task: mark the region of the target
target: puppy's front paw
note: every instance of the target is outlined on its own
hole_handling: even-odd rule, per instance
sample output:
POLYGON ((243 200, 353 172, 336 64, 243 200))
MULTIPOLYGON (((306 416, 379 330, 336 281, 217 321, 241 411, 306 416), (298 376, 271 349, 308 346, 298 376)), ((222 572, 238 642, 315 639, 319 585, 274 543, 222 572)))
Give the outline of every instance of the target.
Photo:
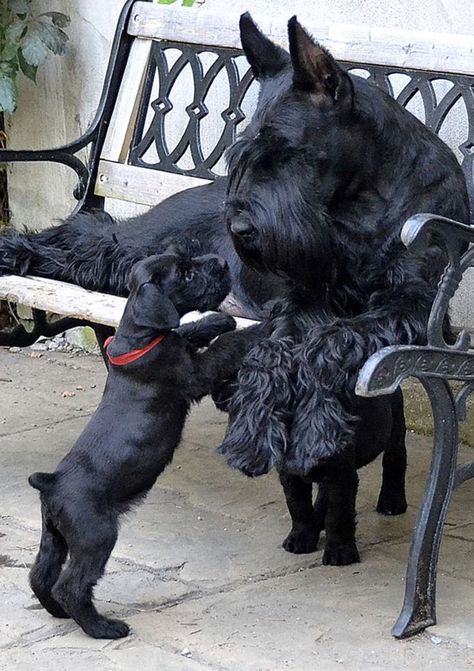
POLYGON ((333 544, 329 542, 326 545, 323 556, 322 563, 326 565, 338 566, 347 565, 360 562, 359 552, 355 543, 344 544, 333 544))
POLYGON ((282 547, 288 552, 296 554, 302 554, 316 552, 319 539, 319 532, 310 527, 304 527, 297 529, 292 529, 282 544, 282 547))

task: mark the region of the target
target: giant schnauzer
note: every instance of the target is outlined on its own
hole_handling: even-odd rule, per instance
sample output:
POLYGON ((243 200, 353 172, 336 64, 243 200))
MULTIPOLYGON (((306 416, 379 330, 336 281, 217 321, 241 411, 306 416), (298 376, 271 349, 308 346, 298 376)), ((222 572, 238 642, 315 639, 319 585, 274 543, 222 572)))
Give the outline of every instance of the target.
POLYGON ((236 361, 248 350, 249 332, 241 332, 231 341, 219 340, 203 353, 195 351, 216 336, 235 327, 233 318, 223 314, 212 315, 196 323, 179 327, 179 316, 197 305, 204 309, 215 309, 231 287, 227 264, 218 257, 210 255, 189 259, 171 254, 150 257, 137 263, 131 274, 129 298, 117 332, 106 350, 111 364, 102 402, 71 451, 60 463, 54 473, 35 473, 29 477, 30 484, 41 492, 42 530, 40 550, 30 574, 32 589, 44 607, 56 617, 72 617, 86 633, 97 638, 117 638, 126 636, 129 630, 126 623, 100 616, 92 602, 93 588, 102 575, 117 539, 119 516, 144 497, 171 459, 178 444, 190 404, 209 392, 215 377, 233 373, 236 361), (69 553, 68 564, 62 568, 69 553))
MULTIPOLYGON (((241 21, 242 45, 261 87, 257 110, 247 128, 229 152, 229 182, 225 216, 236 249, 244 264, 263 274, 277 274, 286 278, 289 291, 287 302, 273 322, 273 334, 250 351, 239 373, 238 388, 230 402, 230 424, 221 450, 230 465, 256 476, 276 466, 281 472, 295 528, 303 529, 295 546, 290 535, 285 545, 294 551, 313 549, 321 527, 326 526, 325 563, 344 564, 359 560, 354 538, 354 507, 357 484, 356 468, 371 459, 389 439, 386 464, 395 458, 394 481, 404 469, 404 449, 396 448, 404 434, 400 396, 384 401, 381 408, 354 400, 355 377, 366 358, 382 345, 425 343, 428 317, 446 256, 435 240, 424 255, 410 255, 400 241, 401 227, 409 216, 426 210, 464 221, 468 221, 468 197, 463 174, 452 152, 418 120, 372 83, 343 71, 327 50, 313 40, 294 17, 288 24, 290 54, 265 37, 246 14, 241 21), (323 481, 314 512, 311 505, 311 481, 323 481), (383 437, 384 414, 394 419, 393 436, 383 437), (370 438, 380 446, 363 447, 370 438)), ((394 484, 395 507, 382 505, 386 512, 401 512, 405 507, 400 486, 394 484)))

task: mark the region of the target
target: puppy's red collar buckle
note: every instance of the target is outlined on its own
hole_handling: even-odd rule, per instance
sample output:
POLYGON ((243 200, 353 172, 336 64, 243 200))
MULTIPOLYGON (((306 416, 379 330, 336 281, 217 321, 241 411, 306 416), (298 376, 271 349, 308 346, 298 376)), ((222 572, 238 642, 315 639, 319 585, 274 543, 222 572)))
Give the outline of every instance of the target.
POLYGON ((111 356, 108 351, 108 348, 113 339, 113 336, 108 337, 105 342, 104 345, 110 363, 117 366, 123 366, 133 362, 141 358, 159 344, 166 338, 163 334, 154 339, 147 345, 140 349, 136 349, 118 356, 111 356))

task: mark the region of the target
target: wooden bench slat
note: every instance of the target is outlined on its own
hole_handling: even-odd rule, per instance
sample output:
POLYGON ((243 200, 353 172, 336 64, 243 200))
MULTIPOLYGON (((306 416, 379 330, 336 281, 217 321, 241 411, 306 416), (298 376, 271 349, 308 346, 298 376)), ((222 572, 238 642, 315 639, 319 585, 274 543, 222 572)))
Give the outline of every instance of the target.
POLYGON ((101 157, 113 161, 125 162, 127 158, 144 83, 152 42, 151 40, 135 39, 132 44, 129 56, 118 95, 115 104, 109 127, 102 151, 101 157))
POLYGON ((127 299, 102 293, 90 291, 72 284, 36 277, 22 277, 10 275, 0 277, 0 298, 7 301, 21 304, 57 314, 81 319, 114 327, 118 325, 127 299))
MULTIPOLYGON (((307 19, 303 11, 299 17, 305 27, 340 60, 372 64, 392 65, 397 67, 436 71, 447 73, 472 74, 474 59, 474 39, 472 35, 449 34, 345 24, 320 25, 316 20, 307 19)), ((148 38, 234 48, 241 48, 238 26, 239 13, 200 11, 194 11, 175 5, 160 5, 147 2, 136 2, 132 11, 128 31, 131 35, 148 38)), ((252 12, 253 17, 267 36, 282 46, 287 47, 287 21, 252 12)))
MULTIPOLYGON (((64 316, 77 318, 116 328, 120 322, 126 302, 125 298, 88 290, 81 287, 60 281, 30 276, 24 277, 9 275, 0 278, 0 299, 14 303, 28 306, 64 316)), ((193 311, 184 316, 180 322, 186 323, 200 319, 206 314, 193 311)), ((245 318, 235 317, 238 328, 245 328, 259 322, 245 318)))
POLYGON ((193 177, 186 177, 178 174, 170 173, 108 161, 101 160, 99 164, 98 178, 96 182, 95 193, 101 196, 152 206, 168 197, 185 189, 210 183, 209 180, 193 177))

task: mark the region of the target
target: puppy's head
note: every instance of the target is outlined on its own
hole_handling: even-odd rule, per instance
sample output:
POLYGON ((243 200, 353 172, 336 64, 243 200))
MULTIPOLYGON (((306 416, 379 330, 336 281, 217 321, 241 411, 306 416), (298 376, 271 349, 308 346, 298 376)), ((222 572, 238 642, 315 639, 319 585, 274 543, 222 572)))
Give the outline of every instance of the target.
POLYGON ((128 303, 131 307, 134 323, 138 326, 160 330, 169 330, 178 327, 180 316, 192 310, 206 311, 216 309, 230 291, 230 274, 226 261, 217 256, 207 255, 192 258, 186 255, 169 252, 159 255, 150 256, 134 265, 129 277, 130 296, 128 303))

